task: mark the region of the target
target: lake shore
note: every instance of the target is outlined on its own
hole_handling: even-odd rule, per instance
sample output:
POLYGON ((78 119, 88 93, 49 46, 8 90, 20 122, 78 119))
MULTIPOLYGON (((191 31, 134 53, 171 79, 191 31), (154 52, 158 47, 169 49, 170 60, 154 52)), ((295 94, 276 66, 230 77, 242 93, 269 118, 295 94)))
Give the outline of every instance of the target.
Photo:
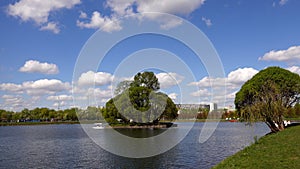
POLYGON ((59 122, 0 122, 0 126, 20 126, 35 125, 50 125, 65 124, 80 124, 80 122, 78 121, 63 121, 59 122))
POLYGON ((283 131, 273 134, 269 134, 257 140, 254 139, 255 142, 251 145, 240 151, 234 155, 227 158, 220 163, 214 167, 215 169, 249 168, 270 168, 271 165, 273 169, 290 168, 300 168, 300 162, 299 164, 300 156, 300 150, 298 146, 300 139, 300 126, 293 126, 288 128, 283 131))

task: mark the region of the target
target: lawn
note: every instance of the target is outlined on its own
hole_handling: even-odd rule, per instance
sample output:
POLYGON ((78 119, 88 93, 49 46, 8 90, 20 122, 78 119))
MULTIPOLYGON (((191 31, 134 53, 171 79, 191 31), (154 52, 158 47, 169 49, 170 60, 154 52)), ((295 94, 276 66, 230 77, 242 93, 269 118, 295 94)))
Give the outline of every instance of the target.
POLYGON ((294 126, 287 129, 281 132, 274 134, 270 134, 261 138, 255 143, 241 151, 230 157, 221 162, 221 163, 214 167, 215 169, 238 168, 249 168, 254 169, 263 168, 280 169, 285 168, 300 169, 300 126, 294 126))

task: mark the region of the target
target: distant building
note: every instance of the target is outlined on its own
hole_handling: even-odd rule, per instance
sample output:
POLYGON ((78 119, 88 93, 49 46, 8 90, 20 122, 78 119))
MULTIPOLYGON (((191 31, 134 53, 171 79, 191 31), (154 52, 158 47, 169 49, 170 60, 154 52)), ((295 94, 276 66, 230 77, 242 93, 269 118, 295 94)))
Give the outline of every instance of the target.
POLYGON ((209 106, 210 110, 209 108, 210 112, 218 109, 217 104, 215 103, 210 103, 209 106))
POLYGON ((210 112, 216 110, 217 110, 217 104, 215 103, 211 103, 207 104, 176 104, 177 108, 180 109, 194 109, 205 108, 209 109, 210 112))

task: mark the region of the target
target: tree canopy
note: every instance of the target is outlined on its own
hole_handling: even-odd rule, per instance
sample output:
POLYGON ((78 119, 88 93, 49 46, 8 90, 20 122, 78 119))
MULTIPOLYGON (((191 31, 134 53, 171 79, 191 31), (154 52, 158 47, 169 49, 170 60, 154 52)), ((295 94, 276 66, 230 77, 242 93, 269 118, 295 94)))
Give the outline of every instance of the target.
POLYGON ((146 72, 140 73, 140 72, 135 75, 134 80, 131 84, 131 87, 145 87, 149 89, 150 90, 156 91, 160 89, 160 85, 157 78, 153 72, 146 72))
POLYGON ((161 119, 165 119, 172 120, 177 118, 177 110, 176 106, 170 98, 165 94, 157 91, 160 89, 159 83, 157 78, 153 72, 143 72, 135 75, 134 80, 128 86, 128 81, 122 82, 118 85, 117 89, 119 94, 113 98, 109 100, 106 104, 106 109, 103 115, 107 122, 112 123, 117 123, 117 119, 121 119, 126 123, 133 122, 138 124, 149 123, 157 123, 161 119))
POLYGON ((283 116, 289 108, 295 105, 299 101, 300 95, 300 76, 287 70, 283 69, 279 67, 270 67, 262 70, 245 83, 241 88, 239 92, 237 92, 235 100, 235 105, 237 110, 239 114, 244 120, 249 121, 263 120, 270 128, 272 132, 280 131, 284 129, 283 116))

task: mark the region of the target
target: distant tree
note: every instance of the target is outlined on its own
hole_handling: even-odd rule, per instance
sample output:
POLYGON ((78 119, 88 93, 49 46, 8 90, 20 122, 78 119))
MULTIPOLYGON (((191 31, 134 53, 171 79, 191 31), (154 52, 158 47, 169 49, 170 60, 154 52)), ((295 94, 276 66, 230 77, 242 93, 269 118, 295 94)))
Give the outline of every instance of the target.
MULTIPOLYGON (((106 104, 106 108, 103 112, 103 117, 110 123, 117 123, 117 119, 122 119, 122 121, 127 122, 132 120, 137 123, 154 123, 158 122, 161 118, 168 119, 173 119, 177 118, 177 109, 175 105, 171 99, 167 95, 156 91, 160 89, 158 80, 153 72, 142 72, 144 73, 139 73, 134 77, 134 81, 130 83, 129 88, 125 87, 126 88, 120 87, 124 89, 120 94, 109 100, 106 104)), ((129 84, 128 82, 126 82, 119 86, 125 86, 129 84)))
POLYGON ((133 81, 126 80, 121 82, 117 85, 117 86, 114 92, 115 95, 121 94, 121 93, 129 88, 132 82, 133 81))
POLYGON ((283 116, 288 108, 292 107, 299 99, 300 93, 300 76, 287 70, 277 67, 270 67, 263 70, 258 73, 244 84, 236 95, 235 102, 236 107, 240 117, 247 121, 251 121, 262 120, 268 125, 272 132, 276 132, 280 131, 284 129, 283 116))
POLYGON ((145 87, 151 90, 156 91, 160 89, 160 85, 157 78, 153 72, 145 72, 141 73, 136 73, 138 74, 134 76, 134 80, 131 84, 131 87, 145 87))

